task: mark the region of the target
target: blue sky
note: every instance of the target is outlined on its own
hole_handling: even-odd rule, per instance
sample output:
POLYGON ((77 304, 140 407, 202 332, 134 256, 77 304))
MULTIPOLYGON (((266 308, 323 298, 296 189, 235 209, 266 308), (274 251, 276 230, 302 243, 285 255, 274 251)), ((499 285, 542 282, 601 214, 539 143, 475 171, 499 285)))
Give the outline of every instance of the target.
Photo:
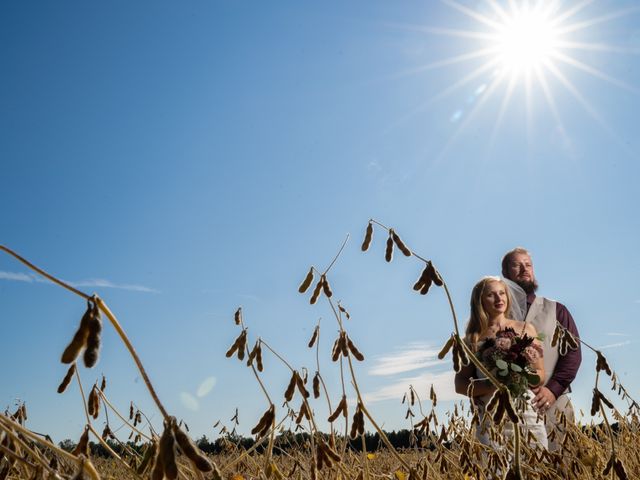
MULTIPOLYGON (((136 2, 34 4, 6 2, 0 6, 0 57, 3 67, 0 94, 0 241, 56 275, 104 298, 128 332, 168 410, 188 422, 194 435, 217 436, 211 425, 240 409, 240 431, 247 434, 267 406, 249 369, 223 355, 237 334, 232 313, 242 304, 251 342, 260 336, 296 366, 315 370, 315 356, 305 346, 318 319, 322 318, 321 366, 335 403, 340 397, 338 369, 328 358, 337 328, 325 300, 313 306, 295 290, 311 264, 323 269, 331 260, 348 233, 352 237, 329 277, 335 294, 350 311, 349 334, 368 359, 356 367, 360 386, 385 429, 405 428, 401 386, 412 383, 426 399, 432 381, 443 399, 452 398, 450 361, 433 362, 433 356, 453 329, 442 290, 421 298, 410 290, 421 269, 418 262, 397 256, 390 266, 384 262, 384 236, 377 230, 370 252, 358 251, 367 221, 371 216, 395 228, 413 250, 433 260, 449 283, 460 319, 467 318, 470 289, 482 275, 498 273, 501 254, 519 244, 532 250, 541 294, 563 301, 574 315, 584 339, 603 350, 631 393, 638 397, 640 385, 631 368, 639 332, 640 294, 636 276, 640 272, 637 153, 640 148, 636 115, 640 106, 640 16, 634 1, 601 1, 588 4, 567 21, 584 27, 570 33, 570 40, 597 46, 568 52, 587 69, 564 62, 555 63, 574 93, 555 75, 546 76, 557 115, 535 80, 527 104, 525 83, 518 79, 510 96, 491 68, 462 83, 487 57, 445 63, 480 48, 478 38, 446 34, 445 30, 486 31, 488 27, 445 1, 384 2, 136 2)), ((35 280, 23 266, 5 255, 0 258, 0 315, 3 321, 0 405, 12 407, 18 399, 28 402, 31 428, 60 438, 78 438, 84 423, 77 387, 60 396, 54 392, 66 369, 58 361, 84 310, 83 301, 54 286, 35 280)), ((157 422, 159 418, 127 352, 107 325, 99 366, 81 372, 86 388, 104 372, 110 399, 125 411, 132 399, 157 422)), ((595 359, 587 352, 575 385, 574 404, 588 411, 595 359)), ((265 354, 265 382, 272 397, 280 399, 290 377, 272 356, 265 354)), ((459 1, 463 7, 487 16, 487 2, 459 1)), ((564 12, 579 2, 566 0, 559 7, 564 12)))

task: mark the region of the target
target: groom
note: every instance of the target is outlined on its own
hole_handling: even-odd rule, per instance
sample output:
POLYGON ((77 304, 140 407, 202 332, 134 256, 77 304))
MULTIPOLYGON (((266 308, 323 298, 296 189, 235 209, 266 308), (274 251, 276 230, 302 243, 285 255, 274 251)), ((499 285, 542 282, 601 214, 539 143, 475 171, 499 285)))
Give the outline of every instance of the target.
MULTIPOLYGON (((575 350, 568 350, 564 356, 559 355, 558 346, 552 348, 551 344, 557 321, 575 337, 579 337, 578 330, 572 317, 566 307, 559 302, 535 295, 538 285, 534 273, 533 264, 529 253, 525 248, 518 247, 504 254, 502 262, 502 273, 504 277, 518 284, 527 293, 527 309, 525 321, 530 322, 534 325, 538 333, 543 333, 545 337, 543 343, 544 349, 545 385, 533 389, 535 396, 533 400, 533 405, 537 410, 546 414, 546 427, 549 435, 556 424, 556 411, 564 412, 568 422, 574 423, 573 407, 567 394, 581 364, 581 352, 579 347, 575 350)), ((556 438, 549 442, 549 450, 555 450, 562 438, 558 438, 557 431, 556 438)))

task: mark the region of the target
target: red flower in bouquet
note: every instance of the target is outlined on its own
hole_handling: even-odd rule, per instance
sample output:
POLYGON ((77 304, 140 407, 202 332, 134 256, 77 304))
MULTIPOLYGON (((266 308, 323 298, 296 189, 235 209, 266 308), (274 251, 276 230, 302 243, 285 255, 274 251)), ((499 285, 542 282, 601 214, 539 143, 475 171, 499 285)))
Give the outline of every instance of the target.
POLYGON ((525 334, 517 335, 513 328, 506 328, 497 332, 495 338, 489 338, 481 346, 476 355, 479 359, 498 380, 507 386, 514 397, 522 397, 530 387, 540 384, 540 378, 535 367, 535 363, 543 354, 541 346, 534 342, 535 338, 525 334))

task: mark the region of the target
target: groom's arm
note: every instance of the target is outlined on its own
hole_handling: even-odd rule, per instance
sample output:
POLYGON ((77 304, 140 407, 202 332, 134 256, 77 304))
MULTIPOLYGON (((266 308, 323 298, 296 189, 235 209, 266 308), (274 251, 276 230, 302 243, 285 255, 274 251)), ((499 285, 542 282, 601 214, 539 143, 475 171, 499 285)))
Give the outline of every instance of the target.
MULTIPOLYGON (((581 351, 580 344, 578 344, 578 349, 574 350, 569 349, 565 356, 560 356, 553 372, 546 386, 557 398, 567 389, 575 378, 581 363, 581 351)), ((556 308, 556 317, 559 323, 569 331, 574 337, 579 338, 578 329, 568 309, 557 301, 556 308)))

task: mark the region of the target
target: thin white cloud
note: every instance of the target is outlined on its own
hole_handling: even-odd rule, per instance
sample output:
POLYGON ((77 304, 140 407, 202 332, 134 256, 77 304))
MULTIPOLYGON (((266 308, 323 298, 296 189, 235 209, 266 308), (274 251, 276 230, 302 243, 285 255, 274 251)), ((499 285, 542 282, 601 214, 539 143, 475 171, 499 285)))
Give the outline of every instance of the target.
POLYGON ((388 400, 395 400, 400 401, 404 395, 408 390, 410 384, 421 394, 423 400, 428 397, 429 388, 433 385, 434 389, 439 400, 445 401, 450 400, 457 400, 461 397, 455 392, 454 385, 455 372, 451 369, 444 372, 437 373, 427 372, 415 376, 403 378, 391 384, 385 386, 375 391, 364 394, 364 399, 366 403, 373 403, 388 400))
POLYGON ((118 284, 106 279, 88 279, 75 282, 66 282, 75 287, 86 287, 109 288, 119 289, 133 291, 149 293, 159 293, 159 291, 155 289, 141 285, 133 284, 118 284))
POLYGON ((28 283, 34 282, 34 278, 30 275, 23 273, 0 271, 0 279, 14 281, 30 282, 28 283))
MULTIPOLYGON (((86 279, 88 280, 74 281, 64 281, 70 285, 78 288, 83 287, 110 288, 141 292, 150 293, 159 293, 159 291, 155 289, 141 285, 133 284, 118 284, 106 279, 86 279)), ((31 283, 50 283, 50 281, 32 273, 0 271, 0 280, 17 281, 31 283)))
POLYGON ((628 337, 632 336, 630 334, 622 333, 612 332, 607 333, 605 334, 609 336, 615 336, 628 337))
POLYGON ((435 350, 432 345, 418 342, 412 343, 403 348, 399 348, 391 354, 381 356, 374 358, 374 365, 369 371, 369 375, 380 376, 394 375, 423 368, 427 368, 441 363, 437 358, 438 350, 435 350))
POLYGON ((598 347, 599 350, 606 349, 615 348, 624 346, 628 345, 632 343, 632 341, 628 340, 626 341, 625 341, 617 343, 609 344, 602 346, 598 347))
POLYGON ((395 378, 379 389, 371 392, 365 393, 364 397, 367 402, 376 402, 388 400, 400 400, 411 384, 419 392, 423 392, 426 397, 432 384, 439 399, 444 400, 454 400, 459 399, 459 395, 455 393, 454 382, 455 374, 449 362, 437 359, 438 350, 432 344, 425 342, 413 342, 403 347, 397 348, 391 353, 382 355, 374 359, 375 363, 369 372, 370 375, 381 376, 395 376, 395 378), (414 375, 397 378, 399 374, 419 370, 423 372, 415 372, 414 375))

